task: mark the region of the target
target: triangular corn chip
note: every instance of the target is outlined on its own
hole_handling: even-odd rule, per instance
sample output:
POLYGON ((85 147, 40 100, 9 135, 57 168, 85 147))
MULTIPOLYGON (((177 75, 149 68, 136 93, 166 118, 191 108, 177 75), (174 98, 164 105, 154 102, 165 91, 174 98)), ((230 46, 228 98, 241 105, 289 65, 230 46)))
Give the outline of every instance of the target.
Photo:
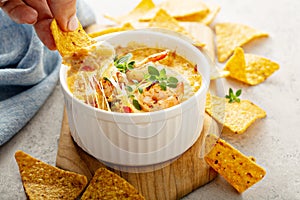
POLYGON ((101 30, 96 32, 89 33, 88 35, 93 38, 98 37, 102 35, 108 34, 110 33, 123 31, 136 29, 131 25, 132 24, 128 22, 124 24, 120 27, 111 27, 104 29, 101 30))
POLYGON ((249 126, 253 123, 259 118, 263 118, 266 116, 266 112, 258 106, 247 100, 242 100, 238 102, 229 103, 227 99, 208 94, 207 96, 205 109, 207 113, 211 116, 218 122, 222 124, 233 132, 239 134, 244 133, 249 126))
POLYGON ((215 48, 214 37, 214 33, 211 28, 201 23, 197 22, 180 22, 179 24, 194 38, 201 43, 205 44, 204 48, 203 48, 212 61, 216 60, 215 59, 215 48))
POLYGON ((127 22, 132 22, 137 21, 141 18, 147 13, 156 7, 152 0, 141 0, 141 2, 131 11, 128 14, 121 16, 114 17, 106 15, 103 17, 105 17, 119 24, 121 24, 127 22))
POLYGON ((167 11, 171 16, 175 18, 180 17, 184 17, 188 16, 195 15, 195 14, 205 16, 209 11, 208 7, 207 6, 202 0, 185 0, 183 3, 182 0, 164 0, 163 2, 158 5, 158 7, 163 9, 167 11))
POLYGON ((258 182, 265 176, 266 172, 262 167, 255 163, 251 157, 246 156, 225 141, 219 138, 215 145, 209 153, 205 156, 205 160, 210 166, 227 180, 237 191, 241 193, 253 185, 258 182))
POLYGON ((82 26, 78 21, 79 25, 78 28, 74 31, 68 32, 62 31, 58 25, 57 24, 56 20, 54 19, 51 23, 50 27, 52 32, 53 37, 57 48, 61 55, 64 56, 69 55, 75 52, 79 51, 85 47, 89 46, 95 43, 96 43, 96 41, 89 37, 85 31, 83 30, 82 26))
POLYGON ((212 23, 216 17, 219 12, 221 8, 219 5, 212 5, 210 6, 209 7, 209 12, 203 19, 202 18, 200 22, 205 24, 208 25, 212 23))
POLYGON ((53 166, 49 165, 34 158, 22 151, 17 151, 15 154, 15 158, 18 164, 20 173, 25 191, 29 198, 30 199, 75 199, 79 196, 86 186, 88 182, 86 176, 82 175, 71 172, 65 171, 53 166))
POLYGON ((209 13, 209 9, 205 3, 203 1, 199 0, 185 0, 183 4, 181 0, 166 0, 157 5, 155 9, 151 10, 139 19, 141 21, 150 21, 155 15, 159 9, 161 9, 166 10, 169 14, 171 16, 175 18, 176 19, 195 16, 203 18, 209 13))
POLYGON ((242 24, 230 23, 219 23, 215 26, 217 45, 218 60, 223 63, 233 52, 236 47, 240 47, 245 44, 256 38, 269 36, 268 35, 268 34, 257 30, 248 26, 242 24))
POLYGON ((225 66, 224 70, 230 71, 230 77, 251 85, 256 85, 264 81, 277 70, 279 69, 279 65, 276 63, 266 58, 251 54, 244 54, 243 48, 239 47, 235 49, 234 53, 227 62, 225 66))
POLYGON ((81 200, 91 199, 116 200, 120 199, 140 200, 144 200, 144 197, 138 193, 138 191, 130 184, 127 181, 116 174, 110 171, 105 168, 99 168, 95 173, 89 185, 84 193, 81 198, 81 200))
POLYGON ((246 71, 246 64, 244 52, 242 48, 240 47, 239 47, 235 49, 233 56, 229 59, 224 68, 224 70, 230 71, 231 74, 230 77, 237 79, 243 82, 247 82, 246 71))
POLYGON ((205 44, 201 42, 194 38, 191 34, 186 31, 184 27, 181 26, 177 20, 168 14, 165 10, 161 9, 156 13, 156 14, 154 18, 149 22, 149 27, 154 28, 161 28, 166 29, 180 33, 186 36, 194 41, 194 45, 201 47, 205 46, 205 44))
POLYGON ((187 16, 181 17, 176 17, 177 20, 180 21, 199 22, 208 25, 212 23, 212 22, 215 18, 219 12, 220 10, 220 6, 218 5, 209 5, 209 12, 204 15, 205 14, 195 14, 187 16))

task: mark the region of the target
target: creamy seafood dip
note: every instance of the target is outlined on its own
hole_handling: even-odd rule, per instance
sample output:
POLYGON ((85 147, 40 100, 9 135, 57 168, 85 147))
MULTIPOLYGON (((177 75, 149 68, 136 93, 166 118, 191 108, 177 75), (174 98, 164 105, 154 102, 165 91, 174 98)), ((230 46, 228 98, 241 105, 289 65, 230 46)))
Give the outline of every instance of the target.
POLYGON ((140 47, 135 48, 131 47, 120 47, 116 48, 116 55, 114 59, 109 62, 102 64, 100 68, 96 63, 102 60, 97 57, 103 54, 96 55, 91 60, 91 56, 80 56, 77 61, 73 59, 67 75, 67 82, 70 90, 76 98, 94 107, 108 111, 129 113, 136 112, 150 112, 167 108, 179 104, 192 96, 201 87, 201 76, 197 71, 197 67, 175 52, 163 49, 140 47))

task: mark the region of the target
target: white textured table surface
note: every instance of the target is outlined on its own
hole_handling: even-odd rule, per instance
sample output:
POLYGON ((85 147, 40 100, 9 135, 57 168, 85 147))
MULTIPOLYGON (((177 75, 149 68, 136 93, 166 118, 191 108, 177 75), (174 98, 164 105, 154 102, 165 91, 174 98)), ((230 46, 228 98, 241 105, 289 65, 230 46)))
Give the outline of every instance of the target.
MULTIPOLYGON (((226 21, 243 23, 264 31, 271 35, 268 39, 261 40, 245 47, 245 51, 267 57, 281 64, 281 69, 274 74, 265 82, 259 85, 251 87, 239 84, 233 81, 224 81, 225 87, 243 88, 242 98, 251 100, 267 111, 267 118, 260 120, 252 126, 243 135, 224 134, 223 138, 247 155, 255 156, 258 163, 266 169, 267 174, 264 179, 242 194, 238 194, 221 176, 210 183, 196 190, 184 198, 185 200, 212 199, 292 199, 300 199, 300 130, 300 99, 300 68, 299 64, 300 54, 300 41, 299 37, 300 25, 300 0, 245 0, 241 1, 237 0, 207 1, 217 3, 223 7, 216 20, 218 22, 226 21)), ((63 110, 63 98, 59 84, 53 93, 35 117, 11 140, 0 148, 0 199, 27 199, 22 186, 17 166, 14 159, 15 150, 21 149, 44 161, 54 165, 56 156, 63 110)), ((93 5, 99 16, 103 13, 115 14, 124 13, 134 6, 139 0, 87 0, 93 5)))

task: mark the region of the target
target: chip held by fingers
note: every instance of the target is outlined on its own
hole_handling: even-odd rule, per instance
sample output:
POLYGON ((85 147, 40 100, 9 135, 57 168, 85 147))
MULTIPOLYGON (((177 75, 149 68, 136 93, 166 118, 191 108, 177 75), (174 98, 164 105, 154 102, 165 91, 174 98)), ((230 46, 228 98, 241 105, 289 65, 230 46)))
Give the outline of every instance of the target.
POLYGON ((67 56, 75 52, 81 51, 83 49, 96 43, 96 41, 90 37, 88 35, 84 30, 82 26, 78 20, 79 25, 77 29, 74 31, 66 32, 60 29, 55 19, 53 19, 50 26, 51 31, 57 48, 62 57, 67 56))
POLYGON ((234 23, 218 23, 215 27, 217 44, 217 48, 218 58, 219 62, 223 62, 227 60, 233 52, 234 51, 236 47, 240 47, 249 42, 257 38, 263 37, 267 37, 268 35, 267 33, 260 31, 246 25, 234 23))
POLYGON ((19 171, 25 191, 29 198, 30 199, 75 199, 79 196, 86 186, 88 182, 86 176, 82 175, 72 172, 65 171, 53 166, 47 164, 33 157, 22 151, 17 151, 15 154, 15 158, 19 167, 19 171))
POLYGON ((234 52, 234 53, 227 62, 224 69, 230 72, 229 76, 235 79, 250 85, 256 85, 264 81, 270 76, 277 70, 280 68, 278 64, 266 58, 257 55, 251 54, 244 54, 244 52, 242 48, 241 47, 237 47, 234 52))
POLYGON ((211 150, 205 157, 205 161, 216 171, 228 181, 239 193, 243 192, 253 185, 261 180, 265 176, 266 172, 263 168, 254 162, 252 157, 248 157, 243 154, 225 141, 219 138, 215 144, 215 145, 211 150))

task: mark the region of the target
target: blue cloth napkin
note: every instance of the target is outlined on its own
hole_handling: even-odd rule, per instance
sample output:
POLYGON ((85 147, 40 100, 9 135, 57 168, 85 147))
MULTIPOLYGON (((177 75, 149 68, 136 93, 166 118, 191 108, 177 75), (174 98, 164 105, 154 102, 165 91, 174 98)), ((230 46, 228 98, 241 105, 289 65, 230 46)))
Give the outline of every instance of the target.
MULTIPOLYGON (((58 76, 61 60, 61 58, 57 51, 50 51, 40 41, 31 25, 22 25, 14 23, 0 8, 0 146, 2 145, 15 135, 35 114, 43 104, 51 93, 56 85, 58 80, 58 76)), ((84 1, 80 0, 77 3, 77 16, 83 26, 86 26, 95 23, 95 18, 93 13, 84 1)))

